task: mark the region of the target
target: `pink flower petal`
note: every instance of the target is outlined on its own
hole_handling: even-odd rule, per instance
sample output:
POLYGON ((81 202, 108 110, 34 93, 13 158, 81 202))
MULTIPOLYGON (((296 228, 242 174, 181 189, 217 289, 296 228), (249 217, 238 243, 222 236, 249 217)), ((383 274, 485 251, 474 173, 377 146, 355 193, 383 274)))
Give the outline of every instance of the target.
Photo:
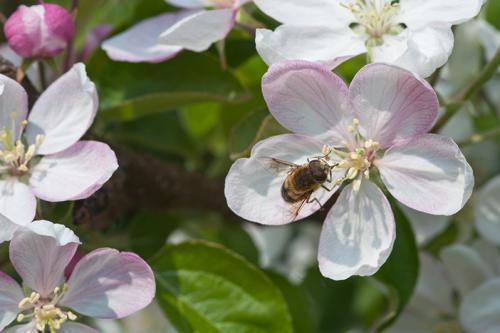
MULTIPOLYGON (((317 202, 305 203, 297 216, 294 216, 298 206, 286 202, 282 196, 282 186, 288 174, 289 167, 281 166, 279 170, 272 167, 270 157, 300 165, 307 163, 307 158, 322 155, 322 143, 309 137, 290 134, 286 134, 269 138, 256 144, 252 150, 251 157, 240 159, 233 164, 226 178, 225 187, 225 194, 229 208, 243 218, 247 220, 263 224, 278 225, 289 223, 306 217, 317 211, 320 207, 317 202)), ((325 203, 337 189, 332 184, 326 183, 326 187, 335 189, 329 192, 321 188, 313 193, 313 198, 317 198, 321 204, 325 203)), ((334 180, 343 175, 333 175, 334 180)))
POLYGON ((420 138, 390 148, 382 159, 375 161, 382 179, 390 193, 397 199, 405 205, 416 210, 435 215, 452 215, 459 211, 469 199, 473 189, 474 183, 473 171, 458 147, 452 139, 433 134, 429 134, 420 138))
POLYGON ((221 9, 196 11, 189 15, 178 21, 161 34, 159 39, 162 44, 174 46, 180 46, 185 49, 197 52, 201 52, 206 50, 215 42, 224 39, 231 30, 234 24, 236 13, 234 10, 230 9, 221 9))
POLYGON ((431 86, 411 73, 398 67, 385 64, 371 64, 360 70, 353 80, 350 87, 349 96, 356 111, 356 115, 359 119, 365 138, 378 141, 382 148, 387 148, 398 141, 427 133, 431 128, 438 114, 439 105, 437 97, 431 86))
POLYGON ((13 222, 20 225, 25 225, 31 222, 35 216, 36 210, 36 205, 37 205, 35 196, 30 188, 16 179, 8 179, 0 182, 0 214, 2 214, 13 222))
POLYGON ((105 41, 101 46, 111 59, 119 61, 136 62, 143 62, 158 63, 171 58, 178 54, 183 48, 178 45, 168 45, 160 43, 159 37, 162 33, 187 16, 192 15, 193 11, 186 10, 173 13, 168 13, 156 16, 142 21, 124 32, 117 35, 105 41))
POLYGON ((367 276, 374 274, 385 262, 391 253, 395 238, 395 220, 389 202, 380 189, 370 181, 363 181, 359 192, 354 191, 352 183, 345 188, 328 214, 323 226, 320 238, 318 257, 320 271, 326 277, 336 280, 344 280, 354 275, 367 276))
POLYGON ((13 321, 14 321, 17 316, 19 311, 18 303, 25 297, 23 291, 17 282, 13 279, 4 273, 0 272, 0 330, 2 330, 13 321))
POLYGON ((88 326, 79 323, 66 321, 62 326, 59 332, 60 333, 98 333, 100 332, 88 326))
POLYGON ((10 259, 14 267, 21 277, 26 285, 41 294, 42 298, 48 296, 53 290, 64 282, 64 269, 70 261, 80 243, 72 231, 61 225, 56 225, 46 221, 37 221, 29 225, 29 227, 17 231, 10 244, 10 259))
POLYGON ((135 254, 127 252, 121 252, 111 249, 104 248, 93 251, 83 258, 76 266, 73 273, 68 281, 69 289, 61 300, 60 304, 71 308, 80 313, 91 317, 109 319, 122 318, 142 309, 150 304, 155 294, 155 282, 153 273, 148 264, 135 254))
POLYGON ((30 183, 35 194, 44 200, 54 202, 83 199, 88 197, 100 188, 112 175, 118 167, 116 156, 109 146, 103 143, 92 141, 80 141, 69 148, 61 152, 51 155, 44 156, 38 164, 33 168, 30 183))
POLYGON ((76 64, 72 69, 62 76, 49 87, 40 97, 35 104, 28 118, 29 123, 26 132, 27 140, 31 143, 35 142, 36 136, 40 134, 45 136, 44 142, 36 153, 44 155, 59 152, 69 147, 79 140, 92 124, 98 107, 98 99, 94 83, 88 78, 83 64, 76 64))
POLYGON ((314 136, 327 137, 330 144, 337 144, 342 140, 349 140, 347 129, 352 119, 348 97, 348 88, 341 78, 334 74, 326 67, 320 64, 302 61, 289 61, 272 65, 263 79, 262 86, 264 97, 273 116, 286 128, 296 133, 314 136))
POLYGON ((363 39, 360 35, 356 34, 347 26, 341 30, 335 30, 328 26, 307 26, 283 25, 278 27, 275 31, 264 29, 257 29, 256 34, 256 45, 258 53, 268 65, 288 60, 304 60, 317 62, 326 66, 331 69, 335 68, 343 62, 359 54, 366 52, 366 47, 363 39))
MULTIPOLYGON (((24 89, 20 84, 6 76, 0 74, 0 131, 6 129, 11 131, 12 142, 14 143, 15 139, 19 137, 20 125, 21 122, 26 119, 28 111, 28 100, 27 95, 24 89), (11 128, 13 123, 16 128, 11 128), (15 120, 13 120, 13 113, 15 116, 15 120)), ((4 146, 0 143, 0 149, 4 146)))

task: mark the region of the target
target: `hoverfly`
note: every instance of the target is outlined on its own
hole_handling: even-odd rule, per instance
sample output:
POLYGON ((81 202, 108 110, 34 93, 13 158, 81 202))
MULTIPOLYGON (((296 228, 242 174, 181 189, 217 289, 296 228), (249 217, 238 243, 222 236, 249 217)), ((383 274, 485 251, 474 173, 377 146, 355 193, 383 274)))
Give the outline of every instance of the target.
POLYGON ((332 171, 335 166, 328 163, 328 154, 310 159, 305 163, 301 165, 271 157, 266 158, 270 160, 270 167, 278 171, 288 170, 288 174, 283 183, 281 189, 281 195, 284 201, 290 204, 290 213, 292 217, 292 221, 296 219, 305 204, 315 202, 321 207, 323 206, 318 199, 313 197, 313 193, 320 188, 322 188, 328 191, 332 191, 332 188, 328 188, 324 183, 332 183, 332 171))

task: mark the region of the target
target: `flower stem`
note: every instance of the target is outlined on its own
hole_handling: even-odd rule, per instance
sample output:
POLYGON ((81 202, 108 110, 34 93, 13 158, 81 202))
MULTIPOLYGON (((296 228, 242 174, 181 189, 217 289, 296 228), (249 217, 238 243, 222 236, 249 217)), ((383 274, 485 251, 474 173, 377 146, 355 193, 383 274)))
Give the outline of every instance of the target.
POLYGON ((487 140, 492 139, 498 137, 500 137, 500 127, 498 127, 482 133, 475 134, 457 144, 461 147, 464 147, 470 145, 481 143, 487 140))
POLYGON ((445 113, 437 122, 433 129, 433 132, 437 132, 443 128, 446 124, 455 114, 461 107, 466 100, 467 100, 478 91, 480 90, 482 86, 494 76, 497 70, 500 65, 500 47, 497 52, 493 58, 480 73, 477 78, 468 85, 453 98, 452 99, 452 103, 449 104, 445 113))

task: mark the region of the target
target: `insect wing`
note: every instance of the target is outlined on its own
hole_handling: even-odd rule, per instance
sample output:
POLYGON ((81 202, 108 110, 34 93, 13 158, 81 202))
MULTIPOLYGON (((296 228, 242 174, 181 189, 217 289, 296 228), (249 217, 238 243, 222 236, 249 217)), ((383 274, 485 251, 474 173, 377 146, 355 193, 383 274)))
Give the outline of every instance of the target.
POLYGON ((294 203, 290 204, 290 206, 288 210, 288 213, 287 220, 289 220, 292 222, 294 222, 298 217, 301 210, 307 202, 308 198, 304 198, 304 199, 298 201, 294 203))
POLYGON ((299 167, 299 165, 286 161, 271 157, 260 157, 260 159, 269 170, 277 173, 288 172, 298 167, 299 167))

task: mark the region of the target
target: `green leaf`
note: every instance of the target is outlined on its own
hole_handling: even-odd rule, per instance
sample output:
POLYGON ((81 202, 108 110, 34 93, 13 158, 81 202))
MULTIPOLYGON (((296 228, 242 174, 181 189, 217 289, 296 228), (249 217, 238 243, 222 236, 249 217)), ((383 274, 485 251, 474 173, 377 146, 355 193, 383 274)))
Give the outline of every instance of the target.
POLYGON ((149 258, 156 254, 165 244, 169 234, 179 226, 179 220, 175 215, 149 210, 144 210, 139 212, 132 218, 129 235, 129 239, 132 251, 144 258, 149 258))
POLYGON ((288 132, 272 116, 261 110, 251 113, 232 129, 229 140, 230 146, 230 158, 234 160, 243 157, 248 156, 253 146, 258 142, 269 137, 285 133, 288 132))
POLYGON ((89 75, 97 85, 101 100, 101 110, 98 115, 98 119, 106 121, 130 121, 147 115, 196 103, 213 101, 222 102, 237 102, 246 99, 248 95, 245 89, 231 71, 223 71, 220 67, 218 60, 209 55, 184 52, 173 59, 159 64, 133 64, 110 61, 103 52, 98 52, 91 60, 88 66, 89 75))
POLYGON ((389 302, 389 308, 386 314, 376 326, 376 331, 379 332, 393 323, 408 302, 413 292, 418 278, 419 264, 417 248, 412 230, 408 220, 392 198, 391 203, 396 221, 396 240, 391 255, 375 276, 375 278, 381 282, 388 288, 389 302))
POLYGON ((216 244, 195 241, 175 245, 167 245, 164 249, 151 263, 157 279, 157 299, 169 318, 181 333, 191 332, 216 333, 292 333, 291 321, 286 303, 280 292, 264 273, 238 255, 216 244))
POLYGON ((267 274, 278 288, 279 288, 287 302, 290 313, 291 313, 294 333, 310 333, 317 332, 313 314, 312 301, 306 291, 299 286, 294 285, 286 278, 272 271, 267 271, 267 274))

